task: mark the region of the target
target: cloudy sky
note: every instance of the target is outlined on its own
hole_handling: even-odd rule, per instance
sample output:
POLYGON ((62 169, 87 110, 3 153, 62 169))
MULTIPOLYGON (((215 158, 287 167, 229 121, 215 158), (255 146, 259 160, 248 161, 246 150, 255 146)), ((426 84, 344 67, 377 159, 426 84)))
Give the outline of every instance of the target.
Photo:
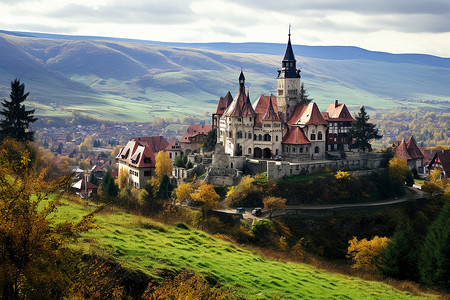
POLYGON ((0 0, 0 29, 79 35, 90 35, 131 38, 161 41, 196 42, 267 42, 286 43, 288 24, 292 24, 292 40, 294 44, 313 45, 351 45, 373 50, 401 53, 426 53, 450 58, 450 0, 256 0, 73 0, 0 0))

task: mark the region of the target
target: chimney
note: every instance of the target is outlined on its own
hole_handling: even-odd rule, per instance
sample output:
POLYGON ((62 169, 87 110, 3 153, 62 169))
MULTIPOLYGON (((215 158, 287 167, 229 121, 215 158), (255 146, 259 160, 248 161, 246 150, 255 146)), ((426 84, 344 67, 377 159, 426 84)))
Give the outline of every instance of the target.
POLYGON ((338 107, 338 100, 335 100, 335 108, 338 107))

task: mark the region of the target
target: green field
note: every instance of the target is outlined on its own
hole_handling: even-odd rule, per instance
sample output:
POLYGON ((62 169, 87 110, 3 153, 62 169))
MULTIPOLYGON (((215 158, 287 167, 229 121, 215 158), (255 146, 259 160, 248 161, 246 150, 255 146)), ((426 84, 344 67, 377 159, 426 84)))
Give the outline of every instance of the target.
MULTIPOLYGON (((377 282, 366 281, 359 278, 326 272, 305 264, 275 261, 261 256, 255 252, 246 250, 197 230, 174 227, 161 224, 144 217, 128 214, 116 209, 108 208, 97 215, 97 224, 99 228, 83 235, 80 242, 85 250, 103 254, 123 263, 124 267, 142 271, 155 278, 168 270, 190 269, 200 274, 214 278, 224 285, 232 286, 243 296, 250 299, 267 299, 276 294, 284 295, 283 299, 312 299, 316 298, 341 299, 408 299, 417 297, 409 293, 399 291, 388 285, 377 282)), ((67 201, 64 206, 60 207, 56 216, 57 220, 79 220, 82 215, 94 209, 95 205, 86 206, 67 201)))

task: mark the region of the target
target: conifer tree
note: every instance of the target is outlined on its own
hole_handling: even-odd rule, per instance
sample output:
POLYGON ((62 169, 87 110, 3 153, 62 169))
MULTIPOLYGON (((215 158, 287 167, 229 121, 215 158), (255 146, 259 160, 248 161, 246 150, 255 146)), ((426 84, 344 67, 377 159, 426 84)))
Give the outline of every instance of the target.
POLYGON ((0 115, 4 117, 0 122, 0 141, 8 137, 9 137, 19 141, 33 141, 33 136, 34 132, 28 131, 29 125, 38 119, 33 117, 34 110, 26 110, 24 104, 22 104, 26 99, 30 93, 25 93, 25 85, 20 83, 20 80, 14 79, 11 84, 10 102, 6 98, 1 104, 4 108, 0 111, 0 115))
POLYGON ((419 260, 419 269, 422 281, 427 284, 433 284, 445 286, 450 286, 450 203, 447 203, 443 208, 438 217, 430 226, 422 248, 419 260))
POLYGON ((103 195, 113 196, 117 196, 118 194, 119 189, 117 184, 115 184, 114 179, 112 175, 112 171, 110 168, 106 173, 102 181, 101 186, 102 191, 103 195))
POLYGON ((309 104, 313 99, 314 98, 309 98, 309 95, 304 87, 304 83, 302 81, 301 85, 300 94, 300 104, 305 105, 309 104))
POLYGON ((379 135, 375 124, 369 123, 370 116, 366 112, 364 106, 361 106, 360 111, 355 117, 355 121, 353 123, 349 133, 350 137, 355 140, 354 145, 358 148, 364 152, 367 150, 372 152, 371 140, 377 139, 381 139, 383 135, 379 135))

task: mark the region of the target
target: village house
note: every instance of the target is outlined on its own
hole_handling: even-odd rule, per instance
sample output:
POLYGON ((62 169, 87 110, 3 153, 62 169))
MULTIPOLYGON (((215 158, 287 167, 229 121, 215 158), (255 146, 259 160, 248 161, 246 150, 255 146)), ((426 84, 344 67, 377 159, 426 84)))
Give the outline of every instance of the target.
POLYGON ((165 150, 169 155, 169 157, 173 160, 171 161, 175 161, 176 158, 181 156, 183 155, 183 151, 181 147, 181 145, 178 139, 174 138, 172 139, 171 139, 168 145, 165 150))
POLYGON ((438 150, 434 155, 434 156, 431 161, 427 167, 428 168, 430 172, 435 169, 437 169, 441 171, 441 177, 444 178, 449 178, 450 176, 450 150, 438 150))
POLYGON ((403 139, 399 141, 394 142, 392 146, 396 155, 397 156, 406 160, 407 164, 410 169, 414 169, 422 174, 423 172, 423 163, 424 155, 418 146, 413 136, 412 136, 407 140, 403 139))
POLYGON ((202 147, 207 138, 208 134, 212 129, 212 125, 198 124, 193 124, 188 127, 184 135, 179 142, 182 150, 185 154, 189 154, 194 152, 198 152, 202 147))

